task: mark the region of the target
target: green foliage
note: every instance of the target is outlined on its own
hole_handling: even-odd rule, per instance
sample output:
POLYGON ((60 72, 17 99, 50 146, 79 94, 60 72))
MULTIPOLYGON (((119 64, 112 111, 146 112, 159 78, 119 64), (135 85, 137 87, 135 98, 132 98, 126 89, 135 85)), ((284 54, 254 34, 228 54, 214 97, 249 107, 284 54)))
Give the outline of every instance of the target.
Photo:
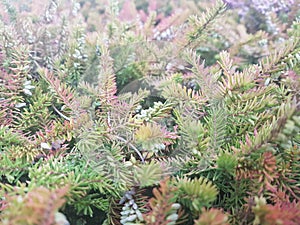
POLYGON ((0 161, 1 159, 1 182, 4 183, 6 182, 11 183, 15 183, 21 179, 22 177, 27 175, 29 163, 23 163, 25 162, 21 159, 12 159, 8 156, 6 155, 2 155, 0 161))
POLYGON ((18 133, 14 132, 14 130, 12 129, 6 128, 8 127, 1 126, 0 129, 0 138, 1 136, 0 143, 0 148, 2 151, 6 150, 12 145, 22 145, 27 140, 18 133))
POLYGON ((74 206, 78 213, 93 216, 92 206, 104 210, 108 210, 108 204, 107 200, 101 197, 101 193, 109 193, 113 194, 115 191, 111 185, 111 184, 106 181, 103 182, 103 176, 94 170, 88 165, 73 158, 66 158, 64 159, 50 159, 45 162, 41 161, 37 163, 31 168, 29 170, 28 176, 30 180, 28 184, 28 188, 33 188, 37 186, 47 187, 51 190, 59 186, 69 185, 67 196, 67 204, 74 206))
POLYGON ((296 224, 299 219, 300 183, 300 119, 299 96, 300 84, 299 73, 300 49, 299 42, 300 26, 294 12, 287 12, 290 23, 286 23, 276 14, 272 15, 278 29, 278 35, 257 29, 239 19, 235 9, 227 9, 224 1, 187 1, 151 2, 125 1, 120 4, 116 1, 50 1, 44 5, 35 0, 22 5, 19 1, 0 1, 0 138, 0 196, 1 224, 131 224, 155 225, 164 224, 296 224))
POLYGON ((180 203, 181 203, 190 210, 194 213, 198 213, 201 212, 202 207, 208 207, 215 200, 218 193, 216 186, 213 185, 212 182, 203 177, 199 177, 201 178, 196 178, 192 179, 188 178, 179 178, 176 185, 174 185, 178 187, 178 191, 176 195, 176 197, 180 203))
POLYGON ((140 166, 136 168, 136 174, 135 174, 137 182, 138 185, 143 188, 144 187, 156 185, 158 180, 161 180, 163 172, 159 164, 152 162, 148 163, 150 164, 145 164, 140 166))
POLYGON ((183 46, 186 47, 190 47, 191 44, 195 45, 195 41, 197 44, 198 39, 203 38, 203 36, 207 33, 209 29, 208 29, 212 22, 214 22, 217 17, 226 10, 225 9, 226 4, 221 1, 217 1, 215 5, 211 8, 204 12, 200 15, 191 16, 189 20, 190 25, 191 29, 192 30, 187 32, 187 43, 183 46))
POLYGON ((51 95, 42 93, 42 90, 37 87, 36 87, 33 95, 28 101, 28 107, 25 107, 21 114, 17 119, 15 122, 16 124, 15 126, 26 133, 29 132, 32 134, 34 134, 39 130, 45 127, 50 123, 52 115, 51 111, 49 109, 51 105, 51 101, 52 99, 51 95))
POLYGON ((226 142, 227 122, 227 117, 225 107, 221 104, 223 103, 219 103, 219 105, 213 106, 211 108, 211 112, 208 118, 209 118, 208 125, 207 123, 209 130, 210 134, 210 148, 212 152, 214 151, 218 152, 221 148, 226 142))
POLYGON ((233 176, 235 175, 235 169, 237 165, 237 160, 236 156, 233 155, 228 153, 221 153, 221 154, 218 158, 216 162, 218 167, 219 168, 225 172, 233 176))
POLYGON ((116 145, 109 145, 103 144, 98 146, 90 152, 83 152, 84 157, 86 157, 87 162, 91 161, 90 162, 91 167, 100 174, 103 174, 107 182, 115 192, 117 194, 128 189, 133 182, 132 164, 129 162, 124 165, 125 158, 121 150, 120 146, 116 145))

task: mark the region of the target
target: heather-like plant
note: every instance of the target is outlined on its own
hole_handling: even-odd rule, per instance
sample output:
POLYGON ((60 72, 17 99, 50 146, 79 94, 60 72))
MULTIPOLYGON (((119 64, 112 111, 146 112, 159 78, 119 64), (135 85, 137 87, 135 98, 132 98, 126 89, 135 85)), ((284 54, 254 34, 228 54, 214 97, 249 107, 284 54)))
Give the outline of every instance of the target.
POLYGON ((249 30, 254 31, 261 29, 265 29, 279 37, 280 33, 280 29, 284 29, 278 21, 279 20, 283 20, 287 22, 291 23, 294 18, 299 15, 299 10, 300 2, 297 0, 272 0, 268 1, 260 0, 250 0, 238 1, 226 0, 225 2, 232 8, 236 9, 241 17, 246 23, 249 30), (286 15, 289 14, 289 16, 286 15))
POLYGON ((62 224, 69 224, 64 215, 57 211, 64 204, 65 200, 64 198, 66 194, 68 187, 64 187, 51 191, 44 187, 38 187, 24 194, 24 187, 11 193, 17 194, 15 195, 6 194, 5 199, 1 201, 1 206, 2 210, 1 217, 1 223, 4 224, 40 224, 49 225, 53 224, 57 225, 62 224))
MULTIPOLYGON (((7 1, 1 1, 0 44, 0 114, 1 210, 0 219, 3 224, 179 224, 271 224, 296 224, 299 207, 299 165, 300 123, 299 98, 300 24, 295 17, 296 13, 281 1, 270 1, 265 7, 274 8, 272 16, 280 18, 280 12, 284 11, 290 15, 289 21, 277 20, 279 35, 268 29, 256 28, 252 30, 228 8, 238 7, 229 1, 227 6, 223 1, 186 2, 171 1, 167 4, 157 2, 111 1, 96 0, 87 2, 50 1, 45 7, 37 4, 11 4, 7 1)), ((256 7, 260 14, 266 15, 266 9, 256 7)), ((250 1, 241 2, 246 6, 250 1)))

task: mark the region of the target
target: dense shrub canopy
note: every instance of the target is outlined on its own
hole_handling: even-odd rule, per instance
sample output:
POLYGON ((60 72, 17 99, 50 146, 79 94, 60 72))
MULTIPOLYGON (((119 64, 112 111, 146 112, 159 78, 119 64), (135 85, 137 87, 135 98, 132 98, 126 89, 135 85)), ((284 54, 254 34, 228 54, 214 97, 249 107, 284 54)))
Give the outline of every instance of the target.
POLYGON ((46 4, 39 1, 2 0, 0 4, 0 214, 1 224, 23 225, 98 224, 156 225, 189 224, 201 225, 250 224, 298 224, 300 220, 300 102, 300 0, 261 1, 257 0, 229 1, 165 1, 101 0, 85 1, 49 0, 46 4))

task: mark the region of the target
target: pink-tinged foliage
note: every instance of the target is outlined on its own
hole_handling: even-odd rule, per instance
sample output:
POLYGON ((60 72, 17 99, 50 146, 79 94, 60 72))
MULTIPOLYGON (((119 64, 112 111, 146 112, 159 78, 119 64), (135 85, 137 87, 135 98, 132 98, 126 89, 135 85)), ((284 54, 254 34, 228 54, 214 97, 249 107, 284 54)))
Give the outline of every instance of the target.
POLYGON ((298 225, 300 220, 300 206, 299 202, 292 201, 294 202, 289 202, 277 203, 274 205, 266 204, 262 204, 258 203, 253 209, 255 215, 255 219, 254 224, 267 225, 298 225))
POLYGON ((160 185, 158 188, 154 188, 153 191, 153 196, 149 201, 149 206, 150 210, 149 212, 144 214, 144 216, 146 224, 151 225, 166 225, 172 221, 166 216, 170 215, 171 210, 172 212, 172 207, 174 196, 173 192, 177 189, 176 188, 171 186, 168 179, 167 179, 160 181, 160 185))
POLYGON ((1 71, 0 69, 0 95, 7 98, 12 99, 16 98, 22 91, 23 80, 19 75, 11 73, 6 72, 3 68, 1 71))
MULTIPOLYGON (((142 22, 146 22, 148 18, 150 13, 153 12, 157 12, 158 8, 158 5, 156 0, 150 1, 149 0, 149 5, 147 10, 148 12, 143 11, 145 10, 140 10, 139 13, 140 19, 141 17, 142 22)), ((161 12, 159 15, 158 13, 156 20, 159 20, 164 18, 164 17, 161 12)))
POLYGON ((101 102, 106 106, 110 107, 114 105, 117 101, 117 97, 116 95, 117 91, 116 78, 113 69, 113 60, 110 56, 109 50, 108 50, 106 46, 103 46, 102 50, 101 61, 100 69, 99 80, 98 84, 99 92, 98 96, 101 102))
POLYGON ((13 120, 13 116, 12 109, 14 106, 14 104, 10 103, 10 100, 6 99, 0 99, 0 124, 4 126, 7 126, 11 124, 13 120))
POLYGON ((228 216, 224 214, 221 210, 213 208, 207 210, 205 208, 199 217, 199 219, 195 220, 195 221, 194 225, 229 225, 228 218, 228 216))
POLYGON ((13 225, 22 224, 59 225, 55 220, 55 213, 59 211, 57 210, 65 204, 67 193, 69 189, 66 185, 66 187, 58 188, 54 190, 50 190, 44 187, 39 187, 35 189, 31 190, 27 193, 19 193, 19 195, 11 195, 7 194, 4 201, 2 201, 2 212, 0 216, 1 221, 9 221, 9 224, 13 225))
POLYGON ((126 0, 123 4, 123 6, 119 14, 119 18, 123 21, 133 21, 137 19, 138 12, 137 11, 134 2, 129 0, 126 0))
POLYGON ((174 128, 174 132, 171 132, 167 130, 164 128, 162 128, 162 130, 164 134, 164 138, 166 139, 165 143, 166 145, 170 145, 176 141, 178 138, 179 140, 179 136, 177 131, 176 131, 178 127, 179 126, 175 126, 174 128))
POLYGON ((58 210, 66 214, 72 224, 93 224, 92 219, 100 224, 106 221, 115 225, 128 223, 144 225, 181 224, 194 225, 271 224, 296 225, 299 220, 300 173, 299 134, 300 125, 299 104, 299 21, 292 23, 299 11, 291 6, 300 0, 265 1, 261 0, 228 1, 227 11, 223 0, 210 1, 106 0, 83 1, 51 0, 45 3, 33 0, 27 5, 21 1, 2 0, 0 4, 0 48, 0 165, 0 197, 0 223, 14 224, 56 225, 55 216, 58 210), (255 196, 260 196, 266 202, 255 202, 255 196))
POLYGON ((60 101, 62 101, 63 104, 74 113, 78 113, 80 109, 79 107, 80 105, 78 101, 76 100, 75 95, 73 90, 61 81, 58 77, 54 76, 53 72, 52 72, 47 69, 45 69, 43 73, 44 76, 46 80, 50 85, 50 88, 55 91, 55 93, 58 97, 60 101))
POLYGON ((14 116, 17 112, 18 111, 17 107, 19 103, 23 102, 22 92, 23 92, 22 88, 23 84, 23 79, 21 78, 17 75, 11 73, 7 73, 3 68, 1 71, 0 69, 0 124, 6 125, 10 125, 13 121, 14 120, 14 116))

